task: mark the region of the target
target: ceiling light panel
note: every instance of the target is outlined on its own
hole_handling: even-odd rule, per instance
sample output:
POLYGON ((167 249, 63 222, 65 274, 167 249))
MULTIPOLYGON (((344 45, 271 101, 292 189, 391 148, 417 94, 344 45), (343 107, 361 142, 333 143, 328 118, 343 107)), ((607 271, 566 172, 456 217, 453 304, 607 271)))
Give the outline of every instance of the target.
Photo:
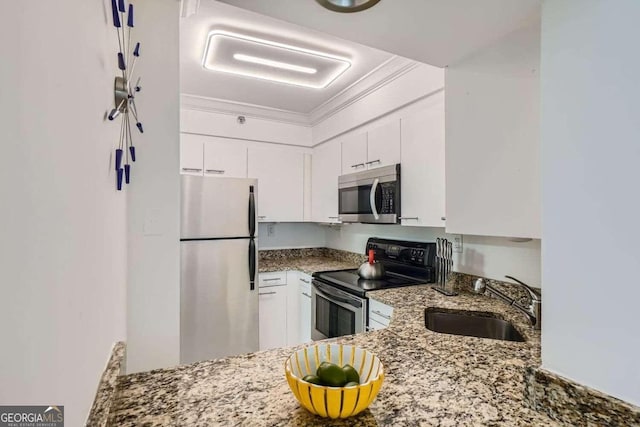
POLYGON ((298 86, 319 89, 327 87, 348 69, 351 64, 348 59, 328 53, 303 48, 225 31, 211 31, 208 36, 203 58, 203 67, 208 70, 234 74, 298 86))

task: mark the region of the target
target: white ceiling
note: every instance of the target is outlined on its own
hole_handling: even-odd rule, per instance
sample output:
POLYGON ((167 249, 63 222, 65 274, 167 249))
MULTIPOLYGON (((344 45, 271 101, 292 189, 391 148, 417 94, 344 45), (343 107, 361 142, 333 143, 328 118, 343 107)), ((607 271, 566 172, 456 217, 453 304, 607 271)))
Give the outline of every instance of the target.
POLYGON ((391 54, 296 25, 284 22, 213 0, 201 0, 197 14, 181 19, 180 34, 181 66, 181 93, 186 94, 262 106, 299 113, 307 114, 328 101, 374 70, 393 59, 391 54), (320 89, 297 86, 226 73, 207 70, 202 65, 207 35, 214 29, 229 31, 307 49, 324 52, 347 58, 352 61, 352 66, 327 87, 320 89))
POLYGON ((415 60, 440 67, 447 66, 530 22, 539 18, 541 0, 382 0, 370 9, 355 13, 338 13, 325 9, 314 0, 219 0, 240 7, 380 49, 415 60))

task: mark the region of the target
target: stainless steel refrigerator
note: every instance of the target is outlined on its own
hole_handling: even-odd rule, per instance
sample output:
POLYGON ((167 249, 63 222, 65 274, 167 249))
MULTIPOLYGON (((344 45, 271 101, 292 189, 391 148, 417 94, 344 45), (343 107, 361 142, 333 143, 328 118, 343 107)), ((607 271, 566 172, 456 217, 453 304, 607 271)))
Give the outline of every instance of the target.
POLYGON ((181 213, 181 294, 180 360, 183 364, 255 351, 259 350, 258 319, 258 288, 256 284, 257 264, 257 236, 256 219, 257 181, 252 179, 212 178, 193 176, 182 176, 181 213))

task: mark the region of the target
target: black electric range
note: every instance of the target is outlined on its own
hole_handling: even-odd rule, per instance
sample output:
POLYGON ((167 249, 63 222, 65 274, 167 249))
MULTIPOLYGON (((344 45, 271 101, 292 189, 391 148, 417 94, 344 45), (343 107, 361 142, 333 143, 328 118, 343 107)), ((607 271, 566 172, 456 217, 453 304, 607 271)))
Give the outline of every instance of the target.
POLYGON ((435 282, 435 259, 436 243, 402 241, 377 238, 368 238, 365 254, 372 248, 375 253, 375 259, 384 264, 386 274, 383 278, 376 280, 369 280, 360 278, 357 269, 338 270, 315 273, 313 279, 360 297, 364 297, 367 291, 415 285, 435 282))

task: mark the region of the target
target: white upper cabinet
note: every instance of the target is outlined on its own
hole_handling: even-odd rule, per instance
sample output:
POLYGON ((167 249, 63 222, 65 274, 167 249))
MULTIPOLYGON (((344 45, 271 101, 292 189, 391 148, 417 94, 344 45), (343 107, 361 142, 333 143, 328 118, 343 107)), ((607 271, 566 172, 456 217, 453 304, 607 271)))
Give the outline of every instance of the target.
POLYGON ((497 43, 446 69, 446 230, 451 233, 477 235, 529 238, 541 238, 540 117, 540 66, 539 41, 539 33, 533 31, 502 39, 497 43))
POLYGON ((187 134, 183 133, 181 137, 180 151, 181 155, 180 164, 182 174, 196 175, 214 177, 226 177, 247 178, 247 146, 244 142, 231 139, 208 136, 187 134))
POLYGON ((342 167, 342 174, 347 174, 367 169, 366 168, 367 156, 367 135, 364 131, 363 133, 356 133, 349 134, 341 138, 341 149, 342 157, 341 161, 342 167))
POLYGON ((204 163, 204 151, 202 139, 196 136, 187 134, 181 134, 180 151, 180 174, 197 175, 203 175, 204 163))
POLYGON ((386 123, 370 129, 366 132, 348 134, 342 137, 342 174, 346 174, 368 169, 395 164, 400 162, 400 119, 395 119, 386 123))
POLYGON ((304 155, 300 150, 266 147, 248 147, 248 177, 258 179, 258 220, 264 222, 298 222, 303 221, 304 191, 304 155))
POLYGON ((207 139, 204 142, 204 176, 244 178, 247 178, 247 146, 243 142, 226 138, 212 137, 203 137, 207 139))
POLYGON ((367 161, 365 162, 368 168, 373 168, 400 163, 400 149, 401 143, 400 120, 396 119, 380 126, 373 128, 367 132, 367 161))
POLYGON ((402 137, 401 146, 401 224, 408 226, 444 227, 445 205, 445 134, 444 111, 444 94, 441 92, 428 99, 426 104, 421 106, 419 110, 401 118, 401 133, 402 137))
POLYGON ((312 160, 312 177, 311 181, 312 185, 312 222, 338 222, 338 178, 341 173, 341 147, 340 140, 335 139, 314 148, 312 160))

